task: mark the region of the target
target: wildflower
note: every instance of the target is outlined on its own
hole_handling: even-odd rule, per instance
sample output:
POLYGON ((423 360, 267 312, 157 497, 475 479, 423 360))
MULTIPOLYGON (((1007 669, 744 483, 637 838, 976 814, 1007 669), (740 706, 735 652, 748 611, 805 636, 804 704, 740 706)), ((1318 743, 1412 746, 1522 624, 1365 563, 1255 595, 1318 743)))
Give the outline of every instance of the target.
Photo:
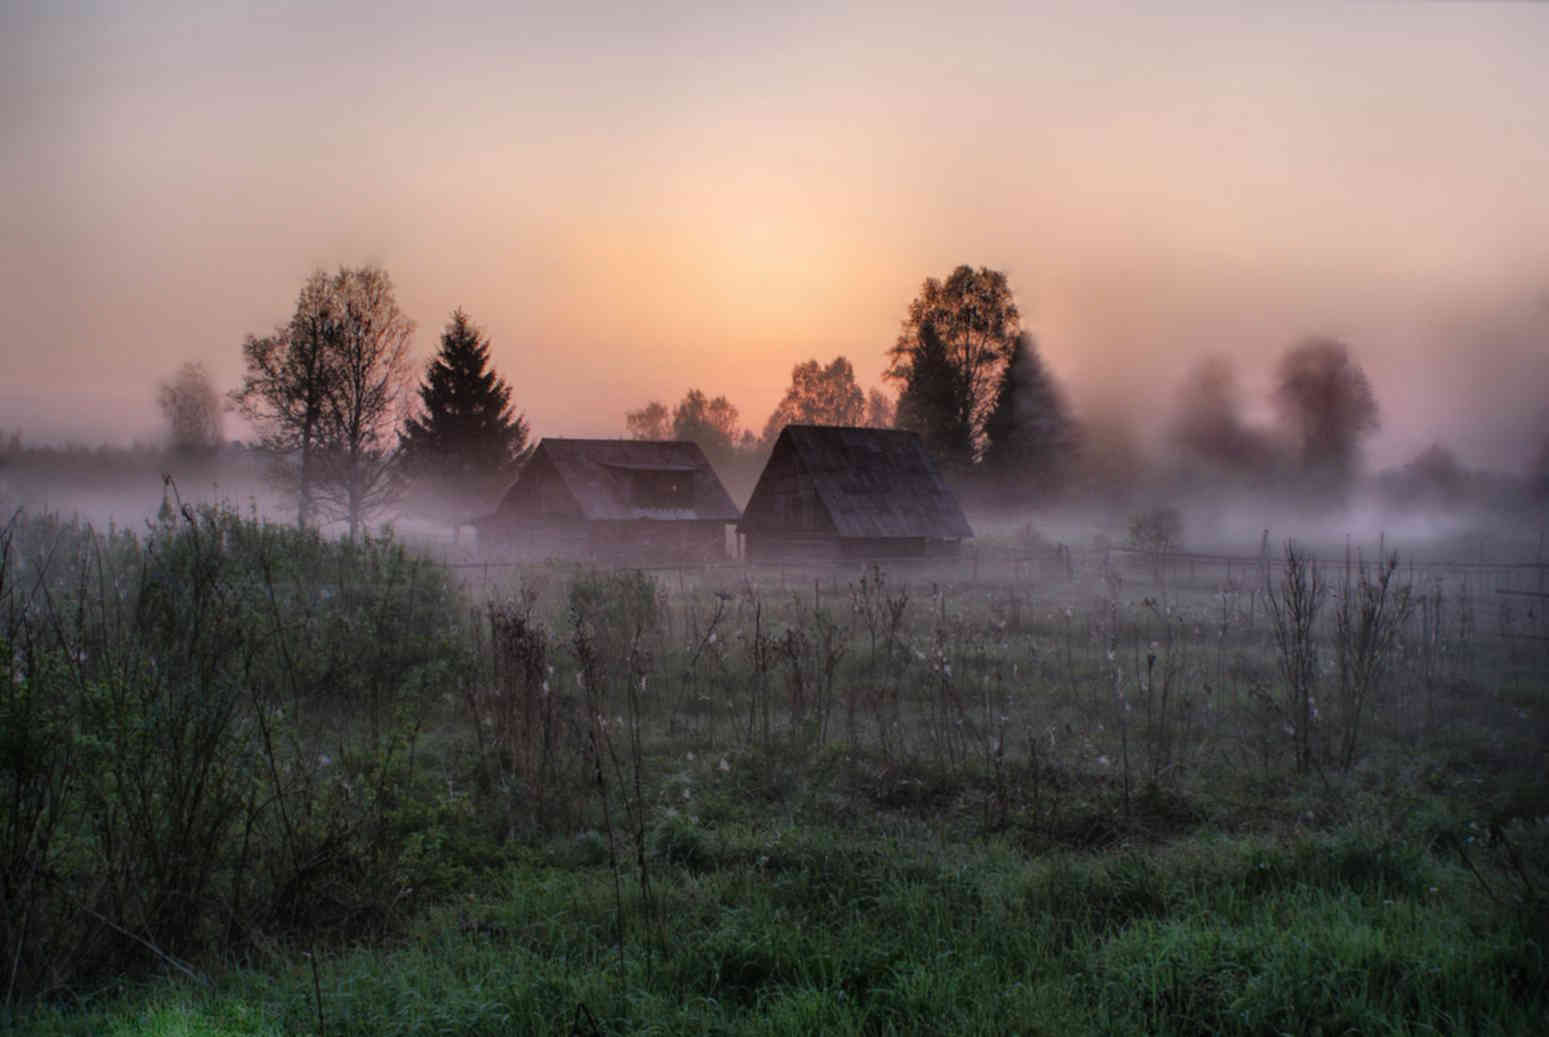
POLYGON ((1110 763, 1109 757, 1105 755, 1102 755, 1097 758, 1097 762, 1100 766, 1107 767, 1110 763))
POLYGON ((707 644, 713 644, 717 643, 718 636, 715 632, 711 632, 708 636, 707 640, 707 644))
POLYGON ((719 762, 718 766, 718 770, 724 773, 729 772, 731 768, 728 760, 724 757, 722 757, 719 762))

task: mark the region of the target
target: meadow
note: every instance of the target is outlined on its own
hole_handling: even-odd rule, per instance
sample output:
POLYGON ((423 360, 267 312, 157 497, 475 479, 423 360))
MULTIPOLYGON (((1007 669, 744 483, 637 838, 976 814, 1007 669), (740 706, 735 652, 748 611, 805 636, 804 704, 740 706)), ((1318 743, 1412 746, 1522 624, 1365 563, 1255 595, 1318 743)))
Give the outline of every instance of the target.
POLYGON ((1548 650, 1535 570, 1507 589, 1494 571, 1419 567, 1381 546, 1341 553, 1274 542, 1249 566, 1115 550, 1060 552, 1006 538, 938 568, 599 570, 564 564, 456 568, 385 535, 350 546, 223 509, 172 504, 143 530, 123 531, 17 512, 0 539, 0 879, 5 1025, 39 1034, 809 1033, 1534 1033, 1549 1010, 1548 650))

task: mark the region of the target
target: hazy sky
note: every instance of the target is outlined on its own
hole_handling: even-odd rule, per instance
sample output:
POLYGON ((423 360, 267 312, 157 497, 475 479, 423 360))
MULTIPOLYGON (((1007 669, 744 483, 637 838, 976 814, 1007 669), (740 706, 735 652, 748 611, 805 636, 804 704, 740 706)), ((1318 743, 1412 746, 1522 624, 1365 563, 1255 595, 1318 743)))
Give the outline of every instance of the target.
POLYGON ((1473 464, 1512 465, 1549 416, 1549 3, 1223 6, 1186 15, 942 5, 828 11, 674 4, 514 11, 509 4, 257 3, 0 3, 0 172, 1 428, 32 439, 149 440, 160 432, 154 385, 185 360, 202 360, 225 389, 239 380, 241 338, 286 320, 308 271, 371 262, 388 268, 428 358, 451 309, 461 305, 491 334, 495 361, 538 434, 622 434, 622 412, 655 397, 672 404, 691 386, 728 396, 757 431, 801 360, 845 354, 871 385, 921 279, 967 263, 1006 270, 1030 328, 1082 413, 1122 410, 1146 421, 1166 410, 1183 369, 1205 351, 1228 352, 1255 393, 1285 346, 1309 333, 1342 337, 1367 369, 1385 414, 1375 460, 1400 461, 1440 438, 1473 464))

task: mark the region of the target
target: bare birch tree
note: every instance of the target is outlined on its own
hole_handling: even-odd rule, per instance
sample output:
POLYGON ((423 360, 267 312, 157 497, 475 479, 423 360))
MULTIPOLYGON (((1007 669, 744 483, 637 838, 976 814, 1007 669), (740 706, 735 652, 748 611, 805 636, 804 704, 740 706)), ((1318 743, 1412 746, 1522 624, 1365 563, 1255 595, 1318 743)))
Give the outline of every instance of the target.
POLYGON ((243 347, 247 370, 241 387, 232 396, 240 411, 260 428, 262 445, 272 454, 281 481, 297 490, 299 527, 309 526, 321 515, 347 521, 352 540, 370 516, 395 498, 400 488, 397 429, 409 380, 407 348, 415 326, 397 307, 390 276, 378 267, 342 268, 333 276, 319 270, 306 279, 290 322, 268 337, 249 337, 243 347))

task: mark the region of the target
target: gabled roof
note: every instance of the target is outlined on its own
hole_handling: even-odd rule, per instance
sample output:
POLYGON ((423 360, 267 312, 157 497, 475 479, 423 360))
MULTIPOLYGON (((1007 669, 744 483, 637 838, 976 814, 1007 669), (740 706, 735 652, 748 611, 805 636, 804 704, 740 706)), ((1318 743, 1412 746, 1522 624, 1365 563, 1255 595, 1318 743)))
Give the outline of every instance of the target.
MULTIPOLYGON (((692 441, 651 441, 545 438, 539 443, 527 465, 532 472, 552 469, 558 476, 585 520, 633 520, 637 519, 737 521, 741 516, 699 446, 692 441), (691 507, 646 507, 636 502, 634 490, 637 473, 667 472, 691 480, 691 507)), ((507 510, 507 503, 519 498, 524 489, 522 479, 510 488, 497 514, 507 510)))
POLYGON ((827 426, 788 425, 777 440, 768 466, 749 500, 741 530, 780 530, 766 484, 771 471, 793 463, 803 488, 809 486, 827 512, 838 537, 871 539, 922 538, 954 540, 973 537, 973 532, 956 499, 937 473, 918 436, 909 431, 827 426))

